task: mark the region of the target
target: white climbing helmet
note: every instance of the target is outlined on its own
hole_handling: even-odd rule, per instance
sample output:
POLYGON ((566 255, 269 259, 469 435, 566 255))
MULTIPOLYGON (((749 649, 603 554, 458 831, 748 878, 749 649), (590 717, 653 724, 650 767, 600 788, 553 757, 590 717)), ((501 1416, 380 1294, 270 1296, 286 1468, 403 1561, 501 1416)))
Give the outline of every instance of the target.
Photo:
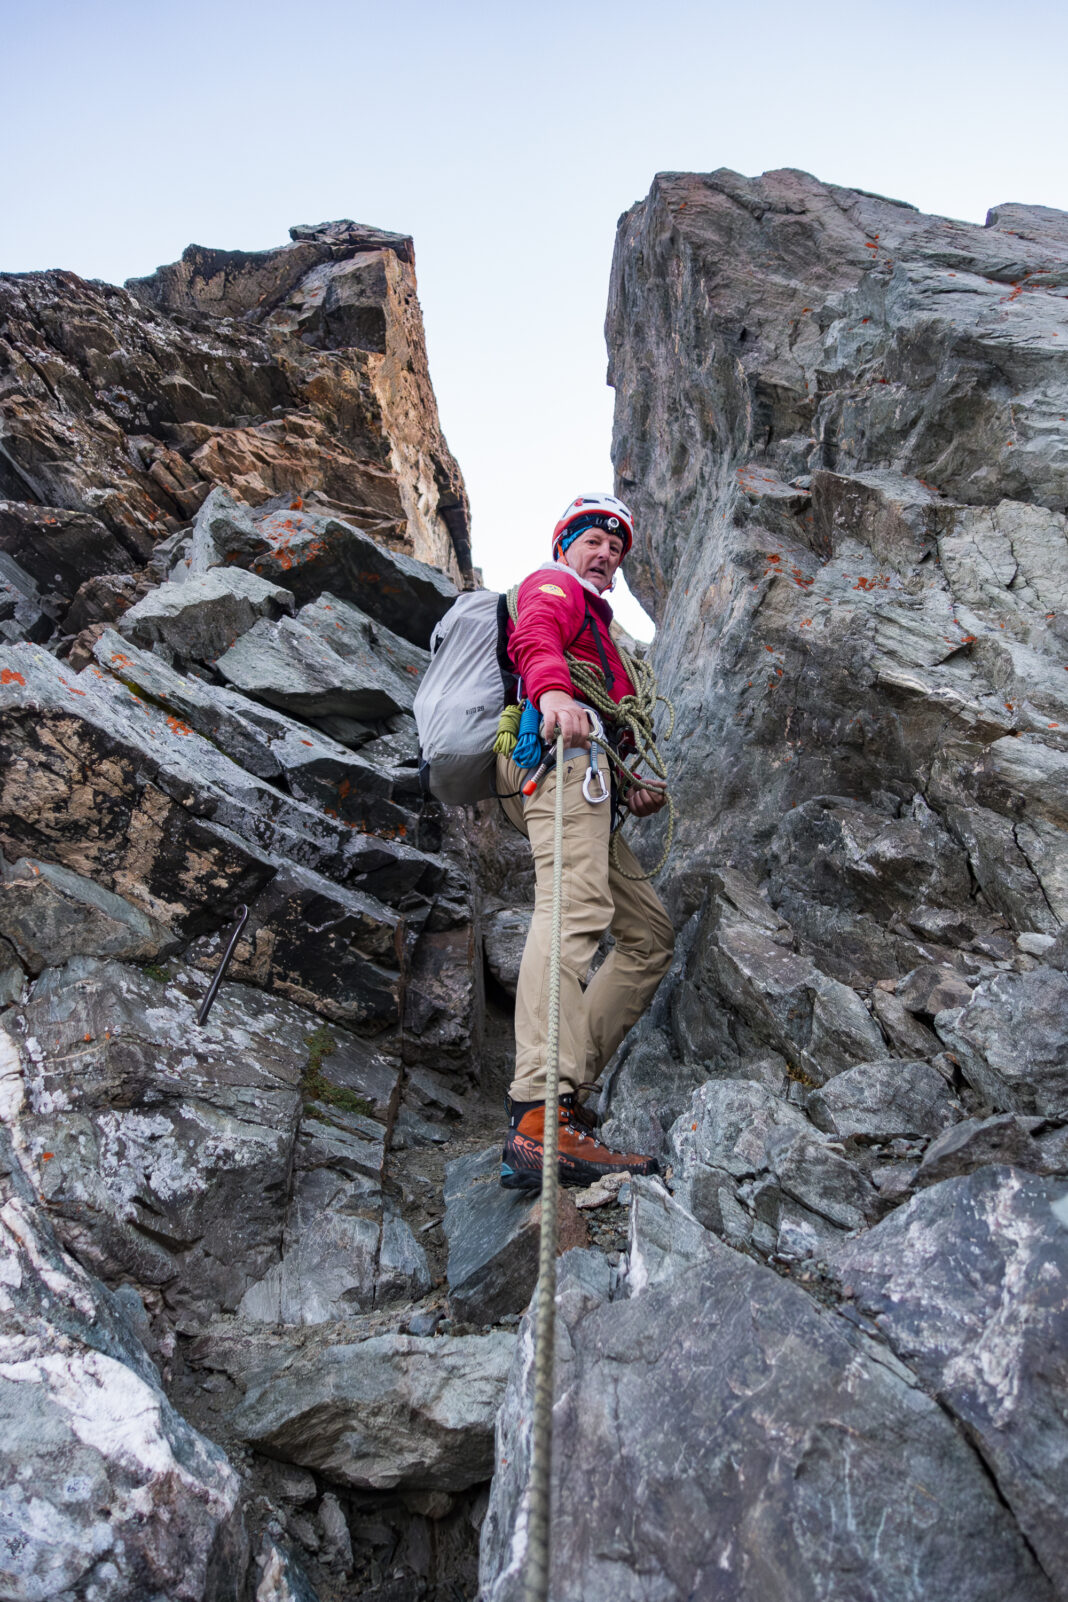
POLYGON ((579 534, 589 527, 602 527, 613 533, 618 533, 624 542, 624 557, 629 553, 633 542, 633 515, 625 504, 613 496, 604 494, 579 495, 569 505, 555 526, 553 533, 553 556, 558 557, 579 534))

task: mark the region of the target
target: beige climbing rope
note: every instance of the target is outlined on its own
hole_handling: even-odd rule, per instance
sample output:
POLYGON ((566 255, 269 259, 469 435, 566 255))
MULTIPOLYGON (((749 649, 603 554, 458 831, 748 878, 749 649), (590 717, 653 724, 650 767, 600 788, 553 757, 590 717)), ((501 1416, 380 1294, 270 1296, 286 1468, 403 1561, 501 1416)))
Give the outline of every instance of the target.
POLYGON ((524 1602, 547 1602, 550 1564, 550 1523, 555 1330, 556 1249, 557 1244, 559 1039, 562 914, 564 792, 564 740, 558 725, 556 741, 553 889, 546 1055, 546 1067, 539 1259, 535 1323, 534 1391, 527 1559, 524 1580, 524 1602))

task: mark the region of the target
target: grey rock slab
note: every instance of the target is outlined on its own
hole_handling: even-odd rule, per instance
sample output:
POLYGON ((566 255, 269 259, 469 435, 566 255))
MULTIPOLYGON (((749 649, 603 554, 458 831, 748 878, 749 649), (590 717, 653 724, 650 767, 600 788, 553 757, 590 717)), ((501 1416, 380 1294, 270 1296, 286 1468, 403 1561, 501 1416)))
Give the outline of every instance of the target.
POLYGON ((940 1051, 941 1043, 933 1031, 912 1014, 895 995, 876 988, 872 993, 873 1012, 890 1046, 906 1058, 930 1058, 940 1051))
POLYGON ((736 1182, 756 1177, 767 1170, 767 1138, 773 1129, 781 1128, 793 1133, 805 1132, 809 1127, 803 1112, 750 1081, 724 1080, 707 1082, 694 1093, 689 1109, 680 1115, 669 1132, 668 1159, 672 1166, 674 1192, 680 1203, 708 1228, 721 1227, 721 1190, 732 1196, 736 1182))
POLYGON ((702 1266, 711 1251, 711 1235, 657 1180, 635 1175, 631 1182, 632 1192, 629 1215, 628 1269, 626 1279, 626 1294, 632 1298, 681 1274, 687 1274, 702 1266))
MULTIPOLYGON (((800 1288, 710 1237, 689 1270, 619 1300, 590 1274, 579 1252, 564 1257, 558 1278, 555 1433, 567 1448, 554 1454, 550 1593, 556 1602, 672 1602, 705 1595, 740 1602, 834 1602, 861 1595, 897 1602, 947 1595, 970 1602, 1048 1599, 1051 1591, 971 1446, 904 1370, 843 1320, 814 1304, 800 1288)), ((530 1531, 524 1512, 529 1472, 534 1330, 523 1320, 497 1434, 497 1465, 481 1540, 480 1593, 488 1602, 519 1602, 530 1531)))
POLYGON ((395 785, 393 775, 319 731, 230 688, 177 672, 152 652, 141 650, 109 629, 96 642, 93 655, 111 676, 142 697, 159 704, 257 777, 273 782, 284 776, 293 797, 340 823, 403 838, 413 829, 412 813, 390 803, 395 785))
POLYGON ((108 529, 85 509, 72 510, 12 500, 0 500, 0 551, 12 558, 56 608, 71 600, 83 582, 98 576, 125 573, 138 563, 108 529))
POLYGON ((34 580, 20 565, 4 552, 0 550, 0 638, 12 642, 27 641, 40 642, 48 639, 54 631, 54 619, 50 616, 34 580))
MULTIPOLYGON (((384 1131, 370 1120, 334 1108, 307 1103, 301 1127, 297 1156, 298 1167, 307 1170, 325 1169, 336 1172, 355 1182, 358 1188, 367 1188, 360 1182, 371 1181, 376 1191, 381 1183, 385 1159, 384 1131)), ((357 1206, 364 1199, 357 1195, 357 1206)))
MULTIPOLYGON (((302 1081, 309 1064, 308 1036, 320 1025, 315 1015, 242 984, 224 983, 204 1029, 194 1021, 204 984, 179 974, 167 983, 119 964, 82 959, 59 971, 48 970, 25 1005, 4 1014, 1 1037, 17 1048, 26 1102, 19 1122, 37 1188, 64 1243, 105 1278, 160 1288, 170 1308, 190 1317, 237 1305, 245 1289, 264 1275, 278 1255, 300 1123, 302 1081)), ((365 1169, 373 1142, 364 1138, 356 1147, 365 1169)), ((381 1153, 385 1126, 368 1119, 381 1153)))
POLYGON ((278 868, 272 852, 354 881, 367 877, 364 861, 419 861, 419 853, 401 844, 372 841, 252 775, 176 715, 142 697, 94 664, 75 677, 40 648, 21 646, 0 651, 0 740, 6 761, 0 793, 0 829, 8 854, 51 858, 102 883, 185 935, 217 927, 237 901, 249 902, 278 868))
POLYGON ((695 1092, 690 1107, 671 1128, 668 1145, 675 1194, 680 1203, 704 1225, 740 1245, 755 1238, 765 1251, 772 1249, 784 1215, 800 1208, 815 1233, 860 1227, 875 1207, 875 1193, 859 1169, 810 1124, 802 1111, 752 1081, 712 1080, 695 1092))
POLYGON ((397 1301, 416 1302, 431 1289, 431 1277, 425 1251, 403 1218, 392 1210, 387 1210, 384 1217, 376 1275, 375 1292, 375 1305, 379 1307, 397 1301))
POLYGON ((53 863, 27 857, 19 859, 0 882, 0 934, 9 940, 30 973, 37 976, 46 966, 60 966, 72 956, 84 955, 147 962, 175 951, 180 941, 162 924, 96 882, 53 863))
MULTIPOLYGON (((219 658, 215 666, 227 681, 243 691, 308 719, 337 714, 359 720, 386 718, 400 712, 411 712, 419 671, 410 672, 392 644, 398 638, 340 599, 321 597, 312 610, 304 607, 297 618, 275 622, 259 621, 219 658), (329 632, 322 608, 327 603, 335 609, 338 627, 329 632)), ((405 654, 411 657, 414 648, 407 644, 405 654)))
POLYGON ((789 1202, 796 1202, 807 1212, 841 1229, 859 1229, 876 1210, 876 1198, 871 1184, 859 1169, 840 1153, 832 1149, 826 1139, 813 1129, 791 1131, 780 1128, 769 1133, 766 1145, 768 1171, 777 1182, 785 1200, 784 1209, 789 1212, 789 1202))
MULTIPOLYGON (((12 1598, 157 1594, 183 1602, 218 1602, 241 1591, 249 1552, 242 1519, 241 1479, 222 1451, 179 1416, 163 1392, 158 1373, 137 1338, 121 1303, 59 1247, 5 1128, 0 1130, 0 1482, 4 1536, 0 1561, 0 1587, 12 1598)), ((9 1042, 0 1071, 7 1115, 14 1114, 9 1042)))
POLYGON ((860 1310, 877 1321, 882 1336, 933 1396, 959 1420, 981 1454, 1000 1492, 1051 1581, 1054 1595, 1068 1596, 1068 1358, 1068 1227, 1058 1209, 1065 1196, 1065 1182, 1038 1178, 1007 1167, 988 1167, 927 1189, 872 1230, 837 1248, 831 1265, 841 1282, 849 1285, 860 1310))
MULTIPOLYGON (((520 1312, 527 1306, 536 1281, 541 1214, 539 1196, 500 1187, 500 1147, 495 1147, 457 1159, 446 1166, 444 1232, 448 1242, 447 1278, 451 1311, 455 1317, 475 1323, 495 1322, 506 1314, 520 1312)), ((557 1252, 586 1244, 586 1227, 567 1194, 559 1195, 557 1252)))
POLYGON ((213 662, 260 619, 274 619, 296 608, 291 592, 241 568, 215 569, 187 577, 183 583, 166 582, 150 592, 122 615, 118 631, 140 646, 148 648, 159 642, 168 647, 182 660, 213 662))
POLYGON ((347 826, 385 838, 414 838, 418 830, 414 810, 392 803, 395 786, 393 774, 366 757, 355 753, 316 730, 300 724, 293 724, 271 742, 270 751, 284 773, 293 796, 347 826))
POLYGON ((392 1334, 351 1341, 324 1331, 290 1344, 279 1340, 262 1349, 263 1367, 245 1370, 245 1396, 228 1421, 235 1434, 260 1450, 309 1468, 336 1484, 363 1490, 415 1489, 459 1491, 488 1479, 493 1469, 493 1426, 501 1403, 516 1337, 500 1330, 484 1336, 422 1338, 392 1334))
POLYGON ((809 1095, 807 1112, 821 1130, 844 1139, 883 1141, 899 1137, 934 1137, 963 1115, 963 1109, 952 1095, 942 1075, 925 1060, 885 1059, 852 1067, 809 1095))
POLYGON ((407 1070, 405 1081, 405 1100, 412 1102, 432 1118, 462 1118, 466 1110, 465 1103, 444 1076, 425 1067, 412 1067, 407 1070))
POLYGON ((1044 1128, 1044 1119, 1011 1113, 1003 1113, 987 1119, 968 1119, 946 1130, 928 1146, 912 1180, 913 1187, 918 1190, 945 1180, 965 1175, 981 1167, 993 1165, 1009 1165, 1022 1170, 1040 1174, 1048 1171, 1044 1150, 1035 1134, 1044 1128))
POLYGON ((534 1216, 538 1203, 537 1196, 500 1187, 500 1150, 495 1147, 457 1159, 446 1166, 444 1231, 449 1244, 447 1274, 451 1310, 456 1317, 487 1323, 525 1308, 536 1281, 539 1231, 534 1216))
POLYGON ((964 1006, 971 1000, 974 986, 968 983, 960 973, 949 967, 937 964, 920 966, 909 973, 898 984, 894 994, 897 1000, 911 1013, 930 1020, 943 1011, 964 1006))
POLYGON ((968 900, 971 889, 965 852, 919 795, 897 815, 842 795, 817 796, 786 812, 772 842, 773 882, 777 904, 788 886, 809 899, 834 908, 871 914, 885 923, 895 914, 906 914, 919 901, 951 906, 968 900))
POLYGON ((284 770, 271 749, 272 742, 303 726, 294 724, 282 714, 264 707, 228 687, 211 684, 192 674, 181 674, 152 651, 142 650, 109 628, 94 642, 94 658, 110 675, 134 693, 160 705, 253 774, 265 780, 276 780, 284 770))
POLYGON ((315 1168, 298 1173, 286 1219, 282 1259, 245 1291, 236 1312, 248 1321, 279 1325, 317 1325, 371 1309, 374 1301, 376 1261, 381 1237, 381 1205, 378 1190, 350 1180, 332 1169, 315 1168))
POLYGON ((810 959, 779 944, 768 931, 727 913, 719 917, 705 960, 719 994, 748 1020, 755 1034, 820 1084, 852 1064, 884 1054, 885 1041, 854 990, 822 973, 810 959))
POLYGON ((822 470, 812 474, 812 510, 817 536, 830 552, 843 541, 863 540, 878 560, 905 572, 936 549, 938 530, 938 495, 918 480, 885 470, 845 475, 822 470))
POLYGON ((405 638, 425 648, 435 625, 457 598, 454 586, 439 570, 387 549, 358 527, 337 517, 310 509, 265 511, 258 514, 229 500, 218 490, 202 506, 194 530, 191 561, 194 573, 221 564, 236 563, 292 590, 302 604, 328 591, 354 605, 405 638))
MULTIPOLYGON (((345 659, 362 663, 370 652, 380 662, 389 666, 402 683, 407 679, 413 692, 429 663, 429 654, 352 603, 340 598, 327 589, 299 609, 298 620, 345 659)), ((410 715, 411 706, 404 709, 410 715)))
POLYGON ((62 622, 64 632, 75 635, 95 623, 113 623, 135 603, 139 595, 138 581, 131 574, 109 573, 85 580, 80 586, 62 622))
POLYGON ((516 994, 520 964, 530 925, 532 908, 501 908, 488 914, 483 920, 483 943, 489 970, 498 983, 512 996, 516 994))
POLYGON ((978 1093, 996 1110, 1068 1118, 1068 976, 1056 969, 1041 966, 1026 974, 1002 973, 978 986, 966 1007, 940 1014, 934 1021, 939 1036, 958 1059, 962 1073, 978 1093))

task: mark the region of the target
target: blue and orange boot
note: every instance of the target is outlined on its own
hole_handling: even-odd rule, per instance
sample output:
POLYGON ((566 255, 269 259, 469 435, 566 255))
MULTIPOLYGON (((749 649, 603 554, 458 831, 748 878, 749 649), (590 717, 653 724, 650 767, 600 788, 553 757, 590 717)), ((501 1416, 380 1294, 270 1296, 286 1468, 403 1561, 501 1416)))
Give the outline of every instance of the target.
MULTIPOLYGON (((603 1176, 623 1172, 635 1175, 659 1174, 659 1163, 653 1158, 612 1151, 600 1143, 579 1122, 575 1115, 572 1096, 561 1096, 558 1111, 558 1167, 560 1183, 569 1186, 588 1186, 603 1176)), ((545 1101, 526 1103, 509 1101, 509 1127, 502 1154, 500 1183, 504 1188, 541 1191, 544 1151, 545 1101)))

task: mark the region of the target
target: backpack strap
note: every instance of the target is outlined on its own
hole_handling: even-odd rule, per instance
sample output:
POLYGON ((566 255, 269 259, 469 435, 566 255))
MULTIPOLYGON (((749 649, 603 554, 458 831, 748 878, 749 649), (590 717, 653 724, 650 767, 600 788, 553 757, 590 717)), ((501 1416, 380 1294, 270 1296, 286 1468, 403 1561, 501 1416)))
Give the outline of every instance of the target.
POLYGON ((498 665, 506 688, 511 685, 514 692, 516 675, 511 663, 508 650, 508 625, 509 617, 516 618, 518 585, 511 590, 498 596, 497 607, 497 640, 496 653, 498 665))
POLYGON ((584 588, 585 614, 583 625, 567 649, 571 651, 588 627, 592 635, 600 661, 608 694, 612 692, 615 676, 607 659, 597 619, 591 608, 588 593, 584 588))

